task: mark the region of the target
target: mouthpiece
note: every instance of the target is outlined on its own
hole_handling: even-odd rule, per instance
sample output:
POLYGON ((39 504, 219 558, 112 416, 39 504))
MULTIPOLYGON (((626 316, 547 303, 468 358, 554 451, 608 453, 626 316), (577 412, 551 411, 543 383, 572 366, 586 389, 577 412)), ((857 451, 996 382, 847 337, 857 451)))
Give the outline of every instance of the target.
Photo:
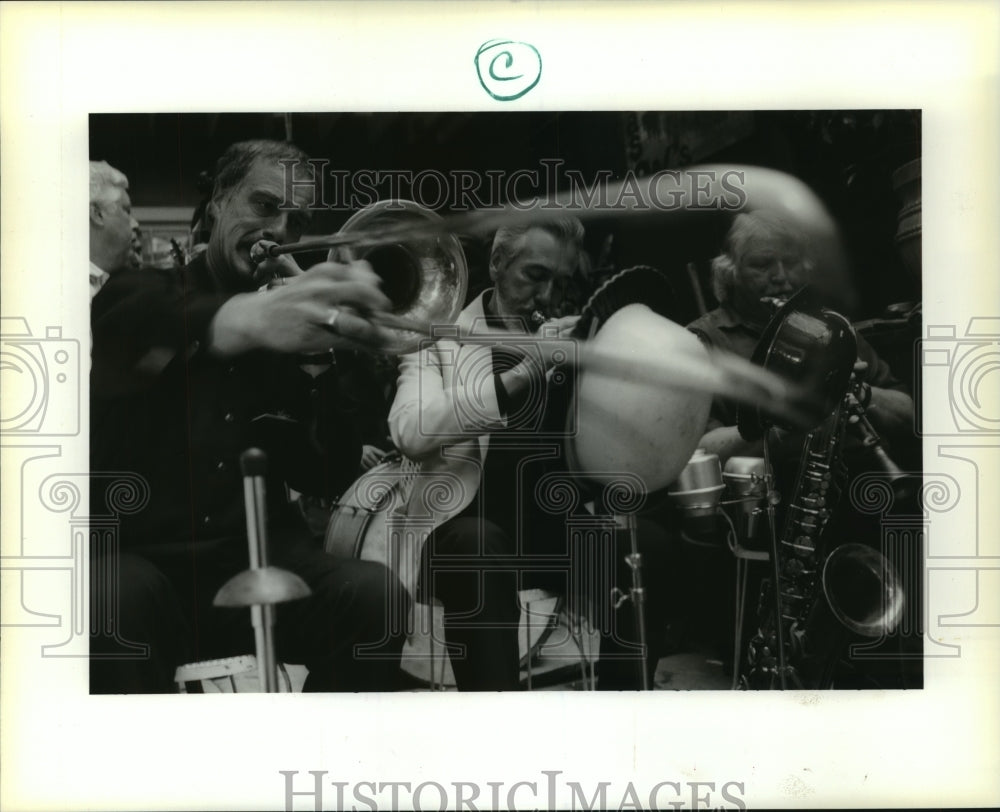
POLYGON ((251 246, 250 255, 250 260, 253 265, 258 265, 271 256, 270 247, 276 243, 265 241, 258 241, 251 246))
POLYGON ((768 308, 775 315, 788 301, 787 297, 779 297, 763 297, 759 300, 761 304, 768 308))

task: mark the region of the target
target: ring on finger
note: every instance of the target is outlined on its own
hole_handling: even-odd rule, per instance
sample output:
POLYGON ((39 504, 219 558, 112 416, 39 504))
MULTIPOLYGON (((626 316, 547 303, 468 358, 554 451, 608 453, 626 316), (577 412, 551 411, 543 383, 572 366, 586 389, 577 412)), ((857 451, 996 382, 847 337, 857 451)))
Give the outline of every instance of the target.
POLYGON ((335 308, 331 308, 330 312, 325 322, 326 327, 332 332, 336 332, 336 328, 335 325, 341 314, 341 310, 335 308))

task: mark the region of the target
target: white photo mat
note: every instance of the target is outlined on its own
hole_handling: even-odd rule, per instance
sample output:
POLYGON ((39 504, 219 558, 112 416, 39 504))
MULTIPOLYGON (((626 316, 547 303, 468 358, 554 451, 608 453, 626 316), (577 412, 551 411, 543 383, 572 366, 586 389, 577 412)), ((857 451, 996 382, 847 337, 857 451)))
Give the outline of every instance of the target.
MULTIPOLYGON (((18 567, 24 534, 45 538, 54 558, 70 555, 70 518, 41 506, 37 492, 22 492, 21 463, 32 454, 50 459, 52 474, 83 475, 87 470, 88 293, 85 274, 88 114, 98 112, 676 109, 693 110, 916 108, 923 110, 923 326, 951 326, 960 338, 972 319, 1000 316, 997 163, 1000 140, 998 10, 990 4, 682 3, 335 3, 5 5, 0 10, 2 69, 2 315, 26 320, 35 338, 76 343, 80 376, 54 386, 41 434, 3 438, 3 618, 18 616, 22 594, 48 615, 35 625, 2 628, 2 807, 6 809, 286 809, 285 771, 297 771, 295 790, 309 790, 312 771, 324 771, 324 809, 336 804, 335 782, 347 782, 346 804, 367 808, 348 793, 361 782, 465 782, 481 787, 477 808, 490 808, 489 782, 501 782, 500 805, 519 780, 537 784, 514 792, 515 805, 548 808, 546 772, 561 771, 555 809, 569 806, 565 782, 578 781, 590 796, 604 780, 609 803, 617 808, 631 783, 642 803, 659 782, 714 782, 711 806, 725 805, 718 788, 738 781, 742 803, 754 807, 987 805, 1000 796, 1000 648, 1000 538, 996 497, 1000 434, 955 431, 944 392, 924 392, 926 420, 943 434, 924 439, 924 470, 950 474, 961 486, 954 507, 932 515, 928 544, 957 552, 929 564, 928 599, 932 635, 960 656, 926 659, 924 690, 903 692, 749 694, 713 692, 600 695, 546 692, 503 696, 442 694, 90 697, 85 657, 43 657, 43 648, 66 640, 74 595, 71 563, 18 567), (477 47, 496 37, 530 42, 543 57, 542 79, 520 99, 501 103, 484 92, 473 66, 477 47)), ((438 808, 441 799, 429 789, 422 808, 438 808)), ((294 808, 313 809, 312 797, 294 798, 294 808)))

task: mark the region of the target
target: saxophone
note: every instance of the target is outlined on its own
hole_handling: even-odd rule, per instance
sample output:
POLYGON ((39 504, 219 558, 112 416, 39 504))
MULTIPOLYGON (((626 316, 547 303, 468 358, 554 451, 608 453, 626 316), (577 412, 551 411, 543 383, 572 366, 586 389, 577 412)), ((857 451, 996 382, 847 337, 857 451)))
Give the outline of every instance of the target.
MULTIPOLYGON (((903 594, 894 568, 881 553, 862 543, 835 543, 825 531, 847 482, 848 471, 842 456, 847 429, 860 430, 865 446, 884 458, 878 438, 864 414, 863 384, 845 375, 830 390, 826 404, 834 409, 806 436, 792 496, 779 538, 774 529, 774 506, 778 495, 772 490, 768 512, 772 536, 770 581, 763 584, 758 612, 758 629, 749 642, 741 683, 743 688, 828 688, 850 634, 876 638, 894 629, 902 615, 903 594)), ((825 311, 827 323, 843 320, 853 340, 853 331, 840 315, 825 311)), ((853 358, 848 351, 836 365, 842 369, 844 358, 853 358)))
POLYGON ((847 472, 841 456, 847 417, 846 409, 840 408, 819 428, 807 435, 792 500, 788 508, 782 534, 777 542, 778 556, 773 565, 772 582, 764 584, 758 616, 762 620, 748 647, 746 688, 802 687, 802 665, 815 633, 807 632, 821 586, 822 570, 827 554, 824 530, 846 484, 847 472))

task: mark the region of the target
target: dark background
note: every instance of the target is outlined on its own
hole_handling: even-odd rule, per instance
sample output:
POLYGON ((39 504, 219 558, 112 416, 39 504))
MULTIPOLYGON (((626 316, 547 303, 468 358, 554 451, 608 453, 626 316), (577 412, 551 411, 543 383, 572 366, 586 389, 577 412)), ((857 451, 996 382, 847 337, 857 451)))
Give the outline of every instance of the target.
MULTIPOLYGON (((432 169, 496 170, 541 169, 540 159, 560 158, 588 179, 605 169, 618 179, 630 168, 638 174, 703 162, 729 162, 773 167, 799 177, 820 196, 840 224, 851 260, 854 290, 845 297, 849 314, 857 320, 879 316, 890 303, 920 300, 920 278, 903 267, 894 239, 901 200, 892 185, 892 172, 920 155, 920 111, 879 110, 875 111, 765 111, 737 113, 628 113, 624 112, 240 114, 93 114, 90 120, 90 155, 93 160, 106 160, 129 176, 132 205, 196 207, 203 198, 198 181, 229 143, 250 138, 285 138, 290 125, 292 139, 313 157, 330 159, 330 167, 343 170, 432 169), (648 133, 664 122, 668 132, 657 156, 639 155, 634 134, 640 120, 648 133)), ((587 246, 594 264, 606 270, 647 263, 669 273, 677 293, 680 319, 698 315, 686 265, 694 261, 710 308, 713 304, 707 269, 730 222, 727 216, 714 213, 673 214, 650 222, 588 222, 587 246)), ((485 284, 486 247, 481 241, 463 240, 471 267, 470 296, 485 284)), ((351 211, 318 211, 312 233, 327 234, 336 231, 351 211)))

